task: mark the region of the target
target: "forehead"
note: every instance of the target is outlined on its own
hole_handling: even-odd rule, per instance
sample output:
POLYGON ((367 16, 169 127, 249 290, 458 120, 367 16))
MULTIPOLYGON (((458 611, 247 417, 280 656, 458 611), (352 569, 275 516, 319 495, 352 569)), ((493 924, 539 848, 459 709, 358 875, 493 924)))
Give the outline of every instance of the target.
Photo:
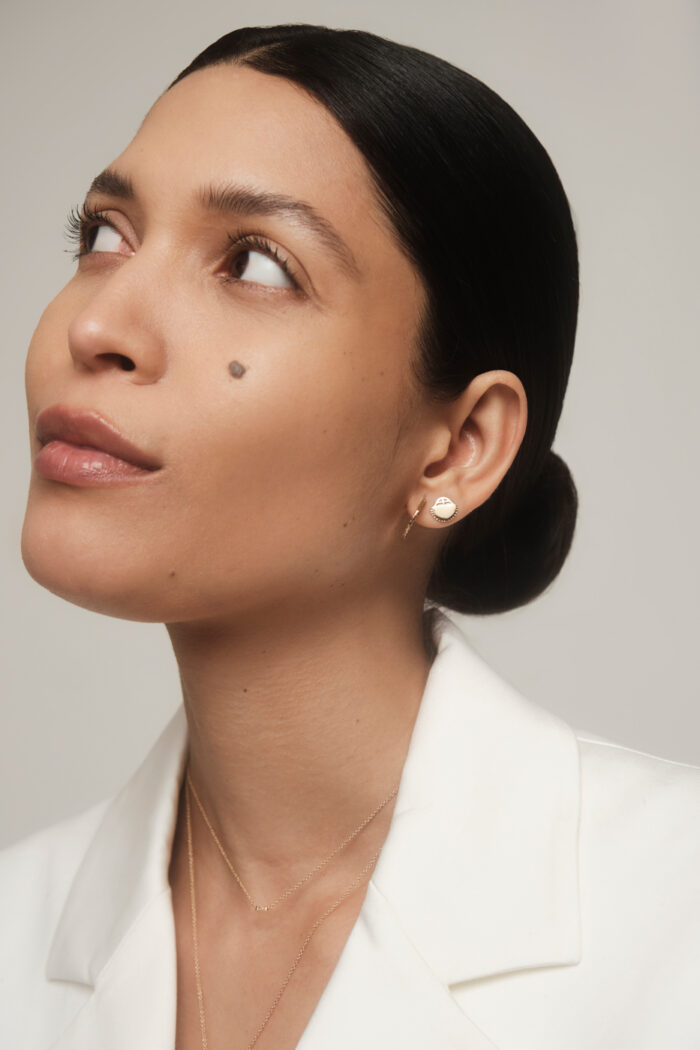
POLYGON ((127 170, 145 195, 157 188, 159 198, 173 200, 191 195, 193 187, 230 180, 307 201, 334 223, 352 232, 358 225, 365 234, 378 225, 384 237, 396 241, 381 210, 364 158, 326 108, 293 82, 242 66, 220 65, 192 73, 158 99, 148 113, 134 139, 115 162, 115 167, 127 170))

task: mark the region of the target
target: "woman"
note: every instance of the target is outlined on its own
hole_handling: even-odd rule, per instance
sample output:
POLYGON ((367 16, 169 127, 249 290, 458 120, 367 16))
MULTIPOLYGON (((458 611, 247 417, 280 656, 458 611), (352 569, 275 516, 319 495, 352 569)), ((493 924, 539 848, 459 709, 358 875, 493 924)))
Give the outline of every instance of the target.
POLYGON ((71 224, 79 258, 76 275, 43 313, 28 352, 27 390, 33 470, 21 549, 30 574, 54 593, 100 613, 167 624, 182 678, 183 706, 120 795, 9 850, 2 858, 3 1045, 61 1048, 344 1048, 687 1048, 700 1046, 695 990, 699 977, 700 771, 586 737, 519 695, 478 659, 448 611, 494 613, 532 600, 556 577, 572 542, 577 496, 565 464, 551 451, 573 353, 578 291, 576 244, 567 199, 546 152, 514 112, 478 80, 431 56, 364 33, 288 26, 233 31, 199 54, 155 103, 131 143, 95 180, 71 224))

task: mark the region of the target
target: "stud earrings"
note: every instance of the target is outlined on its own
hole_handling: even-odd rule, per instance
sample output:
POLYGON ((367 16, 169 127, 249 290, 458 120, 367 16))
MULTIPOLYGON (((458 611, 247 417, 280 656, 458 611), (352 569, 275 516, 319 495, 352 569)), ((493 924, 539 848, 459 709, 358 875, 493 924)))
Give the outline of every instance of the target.
MULTIPOLYGON (((437 499, 429 509, 431 514, 435 520, 445 523, 454 517, 457 511, 457 506, 455 502, 448 497, 442 496, 437 499)), ((416 510, 410 519, 401 537, 405 539, 419 514, 425 505, 426 501, 425 495, 421 500, 416 510)))
POLYGON ((457 510, 457 504, 448 497, 442 496, 437 499, 433 505, 429 508, 432 517, 441 522, 445 522, 452 519, 455 515, 457 510))

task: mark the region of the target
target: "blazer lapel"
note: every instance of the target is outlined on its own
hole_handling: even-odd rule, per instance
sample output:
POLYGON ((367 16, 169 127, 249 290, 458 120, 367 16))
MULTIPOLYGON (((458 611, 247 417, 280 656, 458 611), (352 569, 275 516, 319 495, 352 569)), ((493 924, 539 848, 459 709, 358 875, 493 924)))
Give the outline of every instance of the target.
POLYGON ((298 1045, 299 1050, 359 1050, 385 1050, 389 1047, 399 1047, 404 1050, 493 1050, 498 1049, 460 1009, 447 987, 429 967, 408 937, 389 904, 376 887, 370 882, 361 912, 342 953, 337 966, 298 1045))
MULTIPOLYGON (((578 746, 573 730, 553 715, 522 697, 475 654, 455 620, 439 613, 435 633, 438 651, 429 674, 402 776, 391 827, 370 882, 361 911, 332 976, 300 1041, 300 1050, 382 1049, 399 1044, 403 1049, 498 1050, 465 1014, 449 989, 459 983, 530 967, 574 965, 581 959, 577 855, 579 803, 578 746)), ((153 1050, 172 1050, 175 1035, 176 957, 168 869, 187 743, 186 720, 181 706, 142 766, 108 808, 75 879, 55 936, 47 966, 48 978, 83 983, 86 1001, 52 1050, 125 1050, 143 1046, 153 1050)))
POLYGON ((52 1050, 150 1050, 172 1050, 175 1042, 176 996, 176 964, 172 909, 169 892, 163 892, 151 901, 137 918, 100 973, 93 990, 68 1028, 52 1046, 52 1050))
POLYGON ((299 1044, 300 1050, 367 1048, 498 1050, 494 1043, 463 1013, 450 989, 456 984, 526 968, 575 965, 581 960, 578 878, 579 756, 575 732, 558 718, 525 699, 478 657, 455 622, 443 615, 437 624, 438 653, 431 668, 404 769, 390 829, 359 916, 334 973, 299 1044))
POLYGON ((523 697, 476 654, 455 622, 444 616, 438 634, 438 653, 431 668, 405 765, 390 832, 373 874, 373 882, 392 905, 410 939, 435 974, 447 985, 526 968, 576 964, 581 958, 578 870, 580 784, 578 743, 573 729, 554 715, 523 697))
POLYGON ((51 1050, 172 1050, 175 1038, 176 1000, 176 959, 174 925, 168 872, 187 742, 187 727, 184 709, 180 706, 138 771, 110 804, 73 882, 48 955, 46 977, 85 985, 85 1003, 51 1050))

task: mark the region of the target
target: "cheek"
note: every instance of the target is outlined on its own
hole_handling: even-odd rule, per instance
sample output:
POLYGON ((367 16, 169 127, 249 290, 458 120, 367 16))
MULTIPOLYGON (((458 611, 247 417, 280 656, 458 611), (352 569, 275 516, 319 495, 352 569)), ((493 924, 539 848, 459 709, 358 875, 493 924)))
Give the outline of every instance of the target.
POLYGON ((307 523, 315 522, 312 531, 319 532, 325 520, 329 526, 352 497, 352 490, 373 467, 372 442, 366 439, 372 415, 368 404, 355 402, 355 392, 331 374, 329 384, 317 370, 315 382, 306 368, 270 375, 267 368, 251 366, 231 397, 231 403, 211 402, 206 416, 195 414, 188 438, 181 432, 179 464, 183 506, 214 528, 239 523, 253 543, 274 542, 275 523, 307 523), (264 533, 255 532, 257 521, 264 533))
POLYGON ((257 506, 275 513, 303 502, 311 514, 342 512, 363 487, 373 484, 386 465, 388 451, 393 447, 398 409, 396 362, 367 359, 360 337, 348 342, 321 330, 315 340, 285 340, 284 345, 249 354, 235 346, 230 354, 246 362, 247 370, 241 379, 232 378, 222 360, 220 379, 190 401, 188 412, 192 421, 192 437, 182 444, 189 480, 202 495, 209 490, 209 500, 240 505, 240 497, 253 498, 257 506))
POLYGON ((397 388, 392 368, 377 368, 361 360, 355 342, 332 341, 328 332, 311 344, 297 340, 253 357, 237 345, 230 353, 249 366, 242 379, 232 379, 222 359, 220 380, 200 385, 198 393, 192 388, 176 439, 173 503, 178 509, 169 525, 169 548, 177 557, 179 579, 193 591, 219 592, 222 602, 229 586, 262 596, 288 590, 291 594, 355 570, 378 540, 371 530, 384 525, 392 497, 385 491, 396 434, 397 388))

